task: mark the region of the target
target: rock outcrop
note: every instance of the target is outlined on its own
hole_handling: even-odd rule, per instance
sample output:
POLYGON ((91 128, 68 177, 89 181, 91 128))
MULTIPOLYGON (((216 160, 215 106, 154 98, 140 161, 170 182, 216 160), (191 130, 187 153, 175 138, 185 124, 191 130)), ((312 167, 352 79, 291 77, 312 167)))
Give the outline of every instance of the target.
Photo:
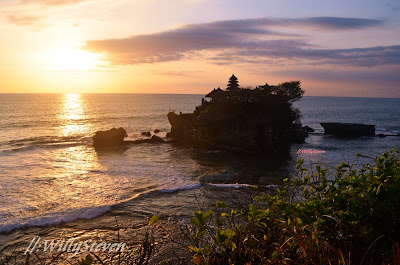
POLYGON ((124 145, 125 144, 124 139, 127 135, 126 130, 121 127, 119 128, 113 128, 109 130, 105 131, 97 131, 93 137, 93 145, 95 148, 102 147, 119 147, 124 145))
POLYGON ((171 125, 171 130, 167 135, 168 138, 171 138, 178 139, 184 142, 191 142, 193 139, 193 131, 194 127, 193 122, 194 118, 194 114, 179 114, 179 115, 173 112, 168 112, 167 117, 171 125))
POLYGON ((168 113, 168 119, 171 125, 171 130, 167 137, 179 142, 201 149, 215 149, 235 151, 250 153, 263 152, 277 152, 287 148, 290 142, 304 142, 307 133, 298 121, 300 116, 297 110, 292 108, 292 102, 300 98, 304 92, 300 87, 300 82, 296 81, 274 86, 265 85, 254 89, 235 88, 226 90, 216 89, 206 96, 210 101, 203 99, 201 104, 193 113, 177 114, 173 112, 168 113))
POLYGON ((164 141, 161 137, 154 135, 150 138, 150 143, 163 143, 164 141))
POLYGON ((321 123, 321 125, 324 129, 325 130, 325 134, 332 135, 338 137, 345 138, 367 136, 375 136, 375 125, 371 125, 352 123, 321 123))
POLYGON ((127 141, 124 143, 129 144, 135 144, 152 143, 163 143, 165 142, 163 138, 162 138, 158 136, 154 135, 149 139, 140 139, 132 141, 127 141))
POLYGON ((151 132, 149 131, 145 132, 142 132, 141 135, 150 137, 151 136, 151 132))
MULTIPOLYGON (((105 131, 97 131, 93 138, 93 146, 96 148, 101 148, 120 147, 134 144, 151 143, 157 144, 160 143, 165 143, 164 139, 158 136, 154 135, 150 138, 146 139, 140 139, 136 140, 124 141, 124 139, 127 135, 126 130, 121 127, 117 129, 115 128, 105 131)), ((147 133, 142 135, 147 136, 147 133)))
POLYGON ((316 131, 312 128, 308 126, 305 126, 303 127, 304 129, 307 133, 310 132, 314 132, 316 131))
POLYGON ((289 127, 289 140, 292 142, 300 143, 304 143, 305 141, 305 139, 308 135, 308 133, 304 126, 303 128, 301 125, 302 124, 293 124, 293 125, 289 127))

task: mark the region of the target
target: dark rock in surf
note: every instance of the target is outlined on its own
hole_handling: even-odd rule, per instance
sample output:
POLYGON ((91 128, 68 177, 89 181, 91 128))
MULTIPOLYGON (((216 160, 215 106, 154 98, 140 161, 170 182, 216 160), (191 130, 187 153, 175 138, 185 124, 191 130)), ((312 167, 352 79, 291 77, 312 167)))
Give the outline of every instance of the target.
POLYGON ((151 132, 149 131, 145 132, 142 132, 141 135, 150 137, 151 136, 151 132))
POLYGON ((303 143, 305 142, 305 139, 308 135, 308 133, 304 126, 303 128, 301 125, 302 124, 292 124, 289 128, 289 134, 288 132, 289 138, 290 142, 303 143))
POLYGON ((150 139, 140 139, 132 141, 128 141, 125 143, 130 144, 135 144, 152 143, 165 143, 164 139, 158 136, 153 135, 150 139))
POLYGON ((97 131, 93 137, 93 145, 95 148, 98 147, 119 147, 124 145, 125 144, 124 139, 127 135, 126 130, 121 127, 119 128, 113 128, 109 130, 105 131, 97 131))
POLYGON ((164 141, 161 137, 154 135, 153 135, 150 140, 150 143, 163 143, 164 141))
POLYGON ((321 125, 324 129, 326 134, 344 138, 354 137, 369 136, 375 136, 375 125, 369 125, 353 123, 321 123, 321 125))
POLYGON ((314 132, 316 131, 312 128, 308 126, 305 126, 303 127, 306 132, 314 132))

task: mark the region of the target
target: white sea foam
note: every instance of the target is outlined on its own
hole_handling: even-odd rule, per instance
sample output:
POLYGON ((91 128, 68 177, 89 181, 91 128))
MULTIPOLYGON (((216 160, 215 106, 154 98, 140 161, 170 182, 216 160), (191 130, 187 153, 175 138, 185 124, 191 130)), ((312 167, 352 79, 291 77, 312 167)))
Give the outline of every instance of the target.
POLYGON ((179 186, 164 188, 157 191, 165 193, 170 193, 178 191, 186 190, 190 190, 199 188, 201 185, 201 183, 197 182, 193 183, 192 183, 180 186, 179 186))
POLYGON ((59 223, 72 221, 78 219, 91 219, 102 214, 103 214, 111 209, 110 205, 102 206, 90 208, 86 208, 74 210, 70 212, 63 212, 51 213, 44 216, 40 216, 32 218, 28 217, 17 221, 10 221, 4 224, 0 224, 0 233, 7 233, 15 229, 37 226, 47 226, 61 224, 59 223))
MULTIPOLYGON (((232 184, 223 184, 207 183, 208 186, 212 186, 220 188, 240 188, 251 187, 255 185, 245 184, 238 184, 240 183, 232 184)), ((275 188, 279 186, 277 185, 261 185, 261 187, 270 188, 275 188)), ((259 184, 258 186, 260 186, 259 184)))

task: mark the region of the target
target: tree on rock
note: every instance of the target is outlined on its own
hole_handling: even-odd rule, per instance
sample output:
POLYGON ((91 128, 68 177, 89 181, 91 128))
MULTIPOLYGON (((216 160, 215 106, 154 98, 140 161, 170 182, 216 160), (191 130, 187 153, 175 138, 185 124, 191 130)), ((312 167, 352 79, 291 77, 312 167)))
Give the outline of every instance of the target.
POLYGON ((300 81, 290 81, 292 82, 287 82, 279 84, 275 89, 275 94, 282 97, 285 100, 289 102, 293 102, 299 100, 304 94, 304 90, 301 89, 301 85, 300 81))
POLYGON ((239 89, 239 85, 237 77, 233 74, 230 78, 227 86, 227 90, 233 92, 238 91, 239 89))

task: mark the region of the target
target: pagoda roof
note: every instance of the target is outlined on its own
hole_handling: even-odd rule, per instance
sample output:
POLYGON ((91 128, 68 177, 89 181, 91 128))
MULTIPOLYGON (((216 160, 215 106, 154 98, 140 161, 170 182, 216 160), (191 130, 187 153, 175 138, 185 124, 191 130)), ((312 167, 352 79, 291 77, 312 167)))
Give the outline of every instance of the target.
POLYGON ((218 97, 224 94, 226 92, 219 88, 215 89, 214 87, 214 90, 207 94, 206 97, 211 98, 218 97))

